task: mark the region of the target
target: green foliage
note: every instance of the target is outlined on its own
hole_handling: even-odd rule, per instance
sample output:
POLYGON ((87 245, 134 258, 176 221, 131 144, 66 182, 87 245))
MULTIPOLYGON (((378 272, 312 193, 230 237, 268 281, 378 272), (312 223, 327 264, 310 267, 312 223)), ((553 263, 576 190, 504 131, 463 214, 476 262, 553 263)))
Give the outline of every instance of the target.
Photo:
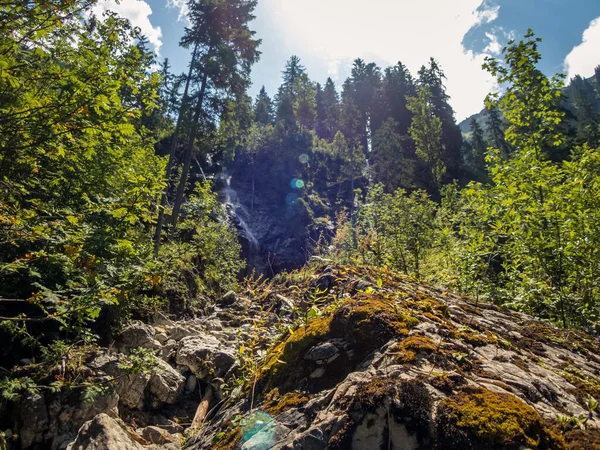
POLYGON ((125 371, 130 374, 142 374, 149 375, 157 371, 156 352, 155 351, 139 347, 132 350, 128 356, 124 357, 118 362, 117 367, 125 371))
POLYGON ((407 107, 413 114, 413 120, 409 130, 412 138, 415 142, 417 156, 425 163, 429 176, 429 182, 431 187, 435 189, 439 189, 443 178, 446 171, 446 167, 441 157, 442 148, 441 144, 442 126, 442 122, 440 118, 436 116, 433 110, 432 97, 431 91, 428 86, 420 86, 417 92, 417 96, 409 98, 407 107))
MULTIPOLYGON (((145 48, 145 39, 125 20, 109 12, 101 19, 81 14, 90 3, 76 0, 63 2, 19 2, 12 6, 0 6, 2 21, 0 37, 0 205, 0 300, 3 312, 0 328, 8 343, 2 350, 3 363, 10 367, 21 351, 40 356, 44 368, 68 362, 74 347, 93 342, 101 332, 107 338, 122 321, 134 315, 144 317, 169 307, 174 312, 182 312, 176 302, 197 303, 202 296, 233 288, 242 265, 239 259, 240 247, 209 184, 200 186, 184 207, 185 219, 172 243, 165 246, 159 258, 154 258, 151 231, 156 213, 156 201, 164 186, 165 160, 155 154, 155 144, 173 128, 168 114, 177 89, 165 63, 160 74, 152 71, 153 54, 145 48)), ((222 148, 234 145, 245 123, 241 99, 230 111, 232 126, 223 128, 217 141, 222 148)), ((5 380, 7 393, 23 390, 24 382, 5 380)), ((59 380, 48 388, 58 390, 73 383, 59 380)), ((96 386, 83 387, 90 399, 97 394, 96 386)))

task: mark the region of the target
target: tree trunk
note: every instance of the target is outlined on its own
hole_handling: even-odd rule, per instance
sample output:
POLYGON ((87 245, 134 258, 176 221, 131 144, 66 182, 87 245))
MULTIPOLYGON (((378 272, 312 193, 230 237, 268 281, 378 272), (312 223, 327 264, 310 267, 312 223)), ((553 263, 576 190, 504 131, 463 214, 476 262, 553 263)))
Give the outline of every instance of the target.
POLYGON ((161 200, 154 239, 154 256, 158 257, 159 250, 162 231, 164 224, 164 215, 165 209, 168 199, 168 194, 170 190, 170 177, 175 161, 175 153, 177 146, 185 109, 187 105, 190 82, 197 52, 198 44, 196 44, 193 52, 182 100, 175 130, 171 142, 169 153, 169 159, 167 165, 165 178, 167 183, 161 195, 161 200))
POLYGON ((208 62, 210 58, 211 52, 210 49, 206 56, 204 66, 203 64, 204 72, 201 87, 192 122, 192 128, 187 142, 183 168, 181 175, 171 218, 172 220, 173 231, 175 230, 181 209, 184 194, 190 169, 195 140, 198 132, 200 115, 202 111, 202 106, 208 79, 208 72, 207 68, 208 62))

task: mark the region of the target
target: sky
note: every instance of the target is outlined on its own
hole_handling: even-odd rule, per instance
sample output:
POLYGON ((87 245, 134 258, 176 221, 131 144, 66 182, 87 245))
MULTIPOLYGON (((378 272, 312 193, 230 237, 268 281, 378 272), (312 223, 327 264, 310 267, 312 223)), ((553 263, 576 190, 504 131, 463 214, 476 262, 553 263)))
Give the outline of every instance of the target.
MULTIPOLYGON (((570 78, 578 74, 588 78, 593 75, 595 66, 600 65, 600 0, 263 0, 259 0, 251 26, 262 40, 260 61, 253 67, 250 95, 255 96, 263 84, 270 95, 274 95, 281 81, 281 72, 290 56, 295 54, 300 57, 312 80, 323 83, 330 76, 340 88, 348 76, 354 59, 359 58, 376 63, 383 68, 401 61, 416 75, 418 69, 432 57, 438 60, 446 75, 446 87, 458 121, 480 111, 487 93, 498 89, 496 82, 480 68, 486 56, 498 57, 509 39, 522 37, 530 27, 543 41, 540 48, 543 58, 540 68, 549 76, 561 71, 570 78)), ((179 48, 178 43, 186 25, 184 0, 119 0, 101 0, 95 7, 95 12, 111 9, 126 17, 146 35, 160 59, 168 58, 176 73, 185 72, 190 56, 189 51, 179 48)))

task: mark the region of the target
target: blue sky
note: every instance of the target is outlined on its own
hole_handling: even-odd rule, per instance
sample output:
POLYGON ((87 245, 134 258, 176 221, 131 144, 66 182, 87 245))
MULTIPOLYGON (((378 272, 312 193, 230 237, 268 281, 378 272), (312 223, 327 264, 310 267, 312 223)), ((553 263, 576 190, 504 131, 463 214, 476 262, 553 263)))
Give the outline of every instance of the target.
MULTIPOLYGON (((413 73, 432 56, 439 60, 446 73, 448 91, 459 121, 481 109, 486 93, 497 88, 493 79, 480 69, 485 55, 496 56, 511 37, 519 38, 531 27, 543 40, 541 48, 543 56, 541 69, 549 75, 559 72, 591 76, 595 66, 600 64, 600 0, 334 0, 259 0, 252 26, 263 41, 261 61, 253 68, 251 95, 255 95, 263 84, 272 96, 280 83, 280 74, 289 56, 295 54, 301 58, 313 80, 323 82, 330 75, 340 86, 348 75, 353 59, 359 57, 384 67, 402 61, 413 73)), ((190 54, 177 46, 185 24, 184 0, 121 0, 117 6, 113 0, 102 0, 95 10, 113 9, 139 26, 148 37, 161 58, 168 57, 176 72, 185 71, 190 54)))

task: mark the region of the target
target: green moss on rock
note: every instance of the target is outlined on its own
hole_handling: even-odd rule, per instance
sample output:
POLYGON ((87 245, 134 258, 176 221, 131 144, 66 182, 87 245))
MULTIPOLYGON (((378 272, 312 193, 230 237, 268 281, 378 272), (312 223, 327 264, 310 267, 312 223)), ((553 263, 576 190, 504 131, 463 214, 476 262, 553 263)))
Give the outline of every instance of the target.
POLYGON ((465 387, 458 393, 443 400, 438 406, 437 429, 440 448, 451 450, 488 449, 518 449, 523 446, 539 449, 562 449, 566 446, 545 425, 539 414, 532 408, 511 394, 496 393, 480 387, 465 387))

